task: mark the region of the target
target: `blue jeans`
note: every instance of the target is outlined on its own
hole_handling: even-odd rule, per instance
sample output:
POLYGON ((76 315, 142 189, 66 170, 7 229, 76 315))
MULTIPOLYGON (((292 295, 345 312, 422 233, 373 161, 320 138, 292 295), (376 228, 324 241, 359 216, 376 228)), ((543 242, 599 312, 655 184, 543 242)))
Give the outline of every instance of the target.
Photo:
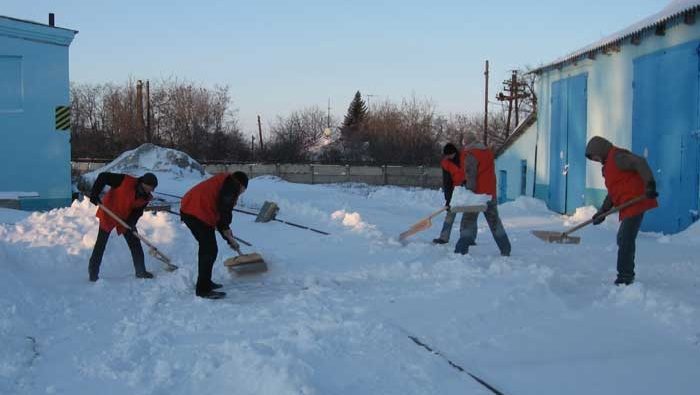
MULTIPOLYGON (((511 251, 511 245, 499 216, 497 208, 497 203, 494 199, 487 203, 487 208, 484 214, 494 239, 499 248, 502 256, 509 256, 511 251)), ((464 213, 460 225, 460 238, 455 247, 454 253, 467 254, 469 250, 469 246, 474 245, 477 237, 477 222, 479 213, 464 213)))
POLYGON ((643 218, 643 213, 636 216, 627 218, 621 222, 617 235, 618 255, 617 264, 618 278, 624 280, 634 280, 635 274, 635 264, 636 240, 643 218))

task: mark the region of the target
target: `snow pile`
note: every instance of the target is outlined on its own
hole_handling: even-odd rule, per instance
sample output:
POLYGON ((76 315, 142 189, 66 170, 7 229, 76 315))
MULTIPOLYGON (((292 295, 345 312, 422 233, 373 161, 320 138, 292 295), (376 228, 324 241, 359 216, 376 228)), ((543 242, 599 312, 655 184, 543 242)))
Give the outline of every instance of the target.
POLYGON ((184 193, 183 186, 191 186, 209 176, 205 171, 203 166, 186 154, 180 151, 161 147, 151 144, 144 144, 134 150, 126 151, 113 161, 101 168, 81 176, 78 182, 78 190, 88 190, 101 172, 123 173, 138 177, 147 172, 155 173, 159 181, 158 190, 167 190, 178 193, 184 193))
POLYGON ((343 210, 339 210, 332 213, 331 216, 332 219, 341 222, 343 226, 350 228, 353 230, 358 232, 373 228, 372 226, 364 222, 360 214, 356 212, 349 213, 343 210))

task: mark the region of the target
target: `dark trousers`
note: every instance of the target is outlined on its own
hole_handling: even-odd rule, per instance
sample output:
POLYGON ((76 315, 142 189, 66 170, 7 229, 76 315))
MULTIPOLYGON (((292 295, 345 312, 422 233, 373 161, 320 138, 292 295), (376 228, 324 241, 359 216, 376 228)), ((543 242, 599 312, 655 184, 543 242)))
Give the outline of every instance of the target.
MULTIPOLYGON (((107 243, 111 232, 104 231, 103 229, 99 228, 97 239, 89 262, 89 273, 90 279, 94 281, 98 278, 100 266, 107 243)), ((124 237, 129 248, 132 256, 135 272, 137 276, 145 273, 144 255, 140 240, 130 232, 127 231, 124 235, 124 237)))
POLYGON ((195 217, 183 215, 182 220, 190 230, 193 235, 199 244, 198 259, 198 277, 196 287, 196 295, 201 296, 208 294, 212 289, 212 282, 211 282, 213 267, 218 254, 218 250, 215 233, 215 228, 208 225, 195 217))
POLYGON ((644 215, 643 213, 636 216, 627 218, 622 221, 619 228, 617 236, 618 254, 617 264, 618 278, 625 280, 634 280, 635 274, 635 264, 636 240, 644 215))
MULTIPOLYGON (((494 199, 487 203, 487 208, 484 214, 494 239, 498 246, 502 256, 509 256, 511 251, 511 245, 499 216, 497 208, 497 203, 494 199)), ((477 222, 479 213, 464 213, 460 225, 460 238, 455 247, 455 253, 467 254, 470 246, 475 244, 477 233, 477 222)))

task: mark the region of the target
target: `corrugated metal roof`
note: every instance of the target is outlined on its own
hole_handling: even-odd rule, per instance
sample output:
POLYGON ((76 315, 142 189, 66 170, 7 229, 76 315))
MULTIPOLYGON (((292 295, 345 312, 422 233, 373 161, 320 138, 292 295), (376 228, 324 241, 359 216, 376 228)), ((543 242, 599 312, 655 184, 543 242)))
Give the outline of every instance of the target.
POLYGON ((661 11, 624 29, 552 62, 534 69, 529 73, 541 73, 556 68, 560 68, 572 63, 593 57, 599 52, 606 52, 617 49, 621 46, 629 43, 634 39, 640 39, 645 36, 654 33, 658 27, 664 26, 665 28, 669 28, 681 22, 687 16, 694 16, 695 13, 700 10, 700 0, 674 0, 661 11))

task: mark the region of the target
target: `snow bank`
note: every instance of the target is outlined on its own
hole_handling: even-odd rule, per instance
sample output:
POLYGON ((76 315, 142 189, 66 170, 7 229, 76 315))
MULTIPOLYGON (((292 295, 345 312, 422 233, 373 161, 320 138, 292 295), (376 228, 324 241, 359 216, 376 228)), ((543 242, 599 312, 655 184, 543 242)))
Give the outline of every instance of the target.
POLYGON ((88 190, 100 172, 111 172, 128 174, 137 177, 147 172, 153 173, 158 177, 159 183, 157 190, 166 191, 176 194, 182 194, 193 185, 209 177, 203 166, 186 154, 180 151, 161 147, 151 144, 144 144, 133 150, 127 151, 105 166, 94 171, 81 176, 78 182, 78 189, 84 191, 88 190))

